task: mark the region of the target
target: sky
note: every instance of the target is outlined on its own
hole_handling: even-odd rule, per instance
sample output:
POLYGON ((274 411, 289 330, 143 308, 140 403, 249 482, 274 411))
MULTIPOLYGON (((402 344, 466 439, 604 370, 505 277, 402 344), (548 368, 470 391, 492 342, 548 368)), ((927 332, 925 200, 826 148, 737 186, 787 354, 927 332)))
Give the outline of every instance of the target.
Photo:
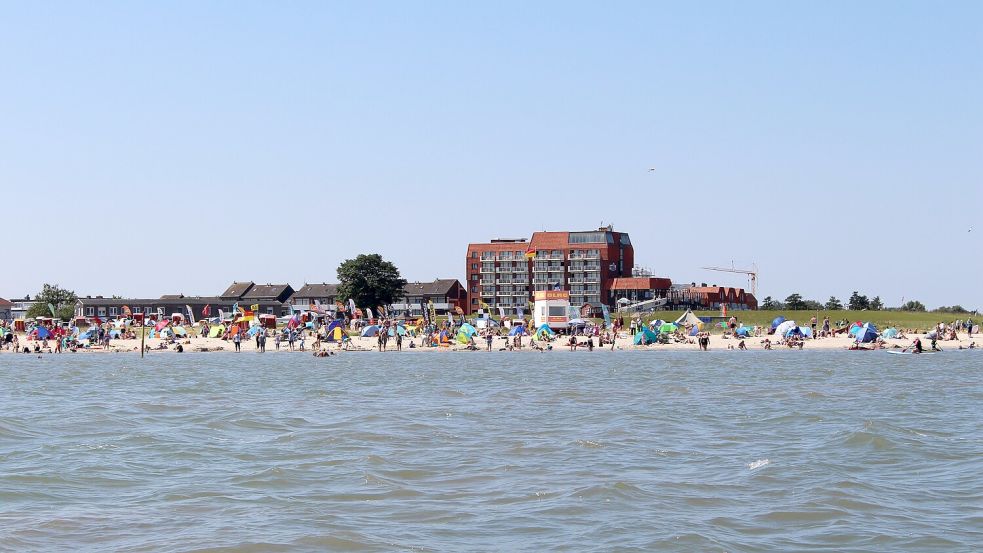
POLYGON ((832 294, 844 300, 855 290, 894 306, 906 300, 983 309, 983 2, 438 2, 0 2, 0 183, 6 239, 0 251, 0 298, 34 294, 48 281, 87 295, 216 295, 235 279, 268 282, 335 282, 338 263, 361 253, 379 253, 396 264, 406 279, 464 278, 466 245, 499 237, 527 237, 538 230, 586 230, 609 224, 631 235, 637 263, 676 281, 747 286, 745 276, 701 270, 705 266, 758 266, 759 299, 797 294, 824 301, 832 294))

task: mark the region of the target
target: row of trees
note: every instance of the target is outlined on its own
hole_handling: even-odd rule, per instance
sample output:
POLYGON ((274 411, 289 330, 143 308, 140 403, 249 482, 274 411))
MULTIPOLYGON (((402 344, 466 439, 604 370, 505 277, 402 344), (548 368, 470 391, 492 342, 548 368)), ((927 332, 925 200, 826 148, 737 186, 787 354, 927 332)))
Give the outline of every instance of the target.
MULTIPOLYGON (((866 310, 877 311, 887 309, 880 298, 876 296, 869 298, 855 290, 848 300, 846 305, 833 295, 824 303, 814 300, 805 299, 798 293, 791 294, 783 301, 778 301, 769 296, 765 297, 759 307, 764 310, 794 310, 812 311, 823 310, 834 311, 847 309, 857 311, 866 310)), ((926 312, 926 307, 922 302, 910 299, 897 309, 903 311, 926 312)), ((970 311, 959 305, 943 306, 934 311, 943 313, 969 313, 970 311)))
MULTIPOLYGON (((405 279, 401 277, 399 270, 393 263, 385 260, 378 254, 363 254, 341 263, 337 270, 339 285, 338 291, 339 299, 345 300, 352 299, 358 306, 376 308, 394 303, 404 295, 405 279)), ((78 297, 75 292, 62 288, 56 284, 44 284, 43 289, 37 295, 26 316, 30 318, 53 316, 63 320, 71 320, 78 297)))

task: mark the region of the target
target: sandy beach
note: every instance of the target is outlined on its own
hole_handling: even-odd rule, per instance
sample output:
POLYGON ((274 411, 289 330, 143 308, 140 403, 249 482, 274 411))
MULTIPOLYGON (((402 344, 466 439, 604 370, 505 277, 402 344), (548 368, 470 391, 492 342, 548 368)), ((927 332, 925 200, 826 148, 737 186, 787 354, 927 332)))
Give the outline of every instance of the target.
MULTIPOLYGON (((181 344, 184 352, 235 352, 233 341, 219 338, 190 337, 173 343, 156 338, 145 340, 149 355, 164 353, 177 353, 176 345, 181 344)), ((617 351, 700 351, 694 337, 685 342, 664 344, 634 345, 632 337, 625 333, 620 333, 613 348, 609 345, 594 348, 594 352, 617 351)), ((64 351, 66 355, 78 354, 123 353, 139 354, 141 340, 137 339, 113 339, 108 348, 97 346, 79 348, 76 352, 64 351)), ((337 353, 378 352, 378 343, 375 337, 352 337, 350 343, 343 348, 337 342, 321 342, 321 349, 337 353)), ((851 337, 837 337, 810 339, 803 341, 802 350, 848 350, 855 342, 851 337)), ((405 337, 401 353, 442 352, 468 352, 467 346, 462 344, 437 347, 422 347, 422 338, 405 337)), ((312 355, 315 348, 314 338, 307 337, 304 350, 299 350, 299 341, 291 351, 285 341, 277 349, 272 338, 268 338, 265 353, 291 353, 312 355)), ((969 347, 972 342, 977 347, 983 346, 983 338, 970 338, 965 334, 959 334, 959 339, 937 342, 942 350, 955 350, 969 347)), ((740 340, 714 333, 710 339, 709 350, 738 350, 740 340)), ((775 336, 762 336, 743 339, 748 350, 765 350, 764 339, 771 339, 773 350, 800 350, 775 343, 775 336)), ((930 348, 930 340, 923 335, 909 335, 904 339, 885 339, 883 348, 888 349, 906 348, 916 336, 921 338, 926 349, 930 348)), ((552 352, 565 352, 571 350, 564 335, 551 341, 552 352)), ((241 353, 257 353, 256 340, 246 340, 241 343, 241 353)), ((26 333, 17 333, 21 351, 26 346, 33 351, 35 342, 26 340, 26 333)), ((498 351, 506 348, 506 337, 495 337, 491 350, 498 351)), ((529 346, 529 337, 522 337, 522 347, 511 352, 540 352, 529 346)), ((486 343, 483 337, 475 337, 479 352, 486 352, 486 343)), ((385 352, 396 352, 395 342, 391 339, 385 352)), ((0 350, 0 355, 16 354, 9 346, 0 350)), ((49 348, 45 348, 42 353, 54 353, 54 341, 49 341, 49 348)), ((589 353, 587 347, 582 345, 575 351, 589 353)), ((578 341, 585 345, 587 337, 579 336, 578 341)), ((536 345, 545 347, 545 342, 537 340, 536 345)))

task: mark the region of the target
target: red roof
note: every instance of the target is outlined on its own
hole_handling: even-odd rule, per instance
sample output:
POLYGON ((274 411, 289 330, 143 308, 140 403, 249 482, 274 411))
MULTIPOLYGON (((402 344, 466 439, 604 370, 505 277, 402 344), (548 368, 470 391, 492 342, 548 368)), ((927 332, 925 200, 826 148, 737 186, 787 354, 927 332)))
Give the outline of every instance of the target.
POLYGON ((663 289, 669 289, 671 286, 671 280, 667 278, 653 277, 622 277, 612 279, 611 290, 640 290, 663 289))
POLYGON ((538 250, 564 249, 569 247, 569 232, 534 232, 531 238, 530 243, 533 249, 538 250))
POLYGON ((12 307, 12 303, 6 299, 0 298, 0 307, 12 307))

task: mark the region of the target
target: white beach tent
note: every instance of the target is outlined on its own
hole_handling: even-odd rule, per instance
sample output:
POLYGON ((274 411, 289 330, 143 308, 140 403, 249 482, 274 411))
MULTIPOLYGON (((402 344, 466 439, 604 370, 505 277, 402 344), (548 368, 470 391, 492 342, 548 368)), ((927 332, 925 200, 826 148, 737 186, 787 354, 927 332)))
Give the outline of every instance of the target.
POLYGON ((675 324, 682 326, 691 325, 696 326, 702 329, 702 322, 699 318, 695 316, 691 310, 687 309, 687 311, 676 320, 675 324))

